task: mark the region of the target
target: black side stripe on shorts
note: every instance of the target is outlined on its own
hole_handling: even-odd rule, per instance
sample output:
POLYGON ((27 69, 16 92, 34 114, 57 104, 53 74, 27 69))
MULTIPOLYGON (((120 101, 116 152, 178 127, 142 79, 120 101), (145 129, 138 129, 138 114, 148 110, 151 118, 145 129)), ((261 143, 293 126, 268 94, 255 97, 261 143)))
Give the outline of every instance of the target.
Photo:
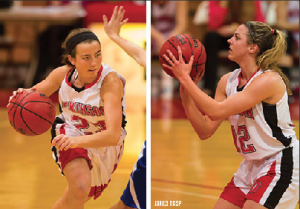
POLYGON ((271 128, 273 137, 274 137, 278 140, 286 147, 290 145, 291 141, 291 137, 288 137, 284 136, 280 127, 278 127, 278 120, 277 116, 276 105, 271 105, 267 103, 263 102, 262 103, 264 116, 267 123, 270 127, 271 128))
MULTIPOLYGON (((55 120, 52 125, 51 134, 52 138, 51 136, 51 143, 52 141, 56 136, 56 125, 59 124, 63 124, 64 122, 61 118, 57 117, 56 116, 55 120)), ((55 161, 61 170, 61 166, 59 165, 58 160, 57 150, 55 146, 52 146, 52 148, 53 156, 55 157, 55 161)))
POLYGON ((281 167, 281 171, 280 178, 271 192, 264 205, 264 207, 265 207, 269 209, 274 209, 278 204, 280 200, 292 181, 293 169, 294 165, 293 160, 293 147, 288 147, 282 151, 281 167))

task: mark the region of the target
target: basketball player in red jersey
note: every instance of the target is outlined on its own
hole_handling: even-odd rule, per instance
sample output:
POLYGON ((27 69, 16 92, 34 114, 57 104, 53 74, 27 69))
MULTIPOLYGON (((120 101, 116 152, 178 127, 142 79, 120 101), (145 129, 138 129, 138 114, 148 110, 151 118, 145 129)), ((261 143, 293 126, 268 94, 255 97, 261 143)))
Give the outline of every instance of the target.
MULTIPOLYGON (((146 208, 146 140, 143 146, 138 157, 137 161, 133 167, 127 186, 124 191, 119 201, 113 206, 109 209, 129 209, 133 208, 144 209, 146 208)), ((103 16, 104 27, 105 31, 110 38, 117 44, 130 56, 139 64, 146 69, 146 51, 140 47, 129 41, 123 38, 119 35, 122 25, 128 21, 128 19, 123 20, 123 18, 125 11, 122 6, 118 9, 118 7, 116 6, 111 18, 108 22, 106 15, 103 16)))
POLYGON ((169 63, 164 66, 172 70, 181 83, 180 92, 183 104, 187 117, 201 140, 209 138, 216 130, 224 119, 229 118, 232 133, 237 152, 244 158, 238 170, 223 191, 214 208, 219 209, 261 209, 265 208, 288 209, 294 209, 299 199, 299 145, 290 116, 288 102, 288 95, 291 91, 286 77, 280 70, 277 65, 286 48, 286 41, 283 33, 261 22, 249 21, 240 25, 235 32, 233 37, 228 40, 230 47, 228 58, 238 64, 240 68, 223 76, 220 80, 216 92, 214 100, 198 88, 189 75, 193 59, 187 64, 183 62, 181 49, 179 47, 179 61, 169 51, 169 57, 165 56, 169 63))
MULTIPOLYGON (((86 202, 92 197, 96 199, 108 185, 111 179, 111 175, 116 168, 123 153, 123 145, 126 134, 125 127, 126 122, 125 107, 125 79, 110 67, 102 62, 102 55, 100 42, 95 34, 89 30, 84 28, 80 28, 71 31, 63 44, 63 48, 66 52, 63 61, 64 65, 53 70, 46 79, 35 85, 31 90, 35 90, 43 93, 48 96, 59 90, 59 102, 61 110, 61 114, 57 116, 52 127, 52 148, 53 156, 62 173, 67 179, 68 185, 62 197, 54 204, 53 209, 83 209, 86 202)), ((14 92, 12 97, 22 93, 24 89, 19 89, 14 92)))

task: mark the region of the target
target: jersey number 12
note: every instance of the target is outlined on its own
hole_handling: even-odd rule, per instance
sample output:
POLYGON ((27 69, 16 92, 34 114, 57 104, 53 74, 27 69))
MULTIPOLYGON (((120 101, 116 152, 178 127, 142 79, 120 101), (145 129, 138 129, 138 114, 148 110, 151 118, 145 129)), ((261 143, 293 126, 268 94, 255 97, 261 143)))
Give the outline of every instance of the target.
POLYGON ((245 154, 252 153, 256 151, 255 147, 251 144, 245 144, 246 142, 250 140, 250 136, 246 127, 246 126, 242 125, 244 126, 238 126, 237 133, 235 131, 234 126, 231 126, 232 134, 234 139, 234 143, 236 147, 237 151, 237 152, 241 152, 245 154))

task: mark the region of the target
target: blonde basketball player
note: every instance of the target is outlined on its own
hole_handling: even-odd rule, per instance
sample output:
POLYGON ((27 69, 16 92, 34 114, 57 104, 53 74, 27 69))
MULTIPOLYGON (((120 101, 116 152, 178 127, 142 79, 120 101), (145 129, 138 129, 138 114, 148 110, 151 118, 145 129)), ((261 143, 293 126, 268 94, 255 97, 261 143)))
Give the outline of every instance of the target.
POLYGON ((179 56, 179 61, 169 52, 170 59, 165 56, 170 66, 164 66, 172 70, 181 83, 180 91, 183 104, 187 117, 201 140, 211 137, 224 119, 229 118, 232 133, 237 152, 244 158, 238 170, 223 191, 214 208, 219 209, 261 209, 265 208, 288 209, 294 209, 299 199, 299 143, 293 130, 294 126, 290 117, 288 102, 288 96, 290 90, 287 78, 276 65, 286 50, 286 41, 283 33, 261 22, 249 21, 239 26, 232 38, 228 40, 230 47, 228 58, 238 64, 240 68, 223 76, 220 80, 216 92, 214 100, 198 88, 189 75, 193 58, 186 65, 182 58, 182 51, 178 48, 179 56))
MULTIPOLYGON (((125 127, 126 122, 125 109, 125 79, 106 64, 102 63, 101 45, 96 35, 88 29, 79 28, 71 31, 63 44, 63 48, 66 52, 63 61, 65 65, 52 71, 46 79, 34 86, 31 90, 36 90, 49 96, 59 89, 59 102, 62 113, 56 118, 52 128, 52 146, 53 156, 62 173, 67 179, 68 185, 63 195, 54 205, 52 209, 83 209, 86 202, 92 197, 95 199, 100 196, 104 189, 108 186, 112 174, 116 168, 123 153, 123 145, 126 134, 125 127)), ((14 92, 13 96, 23 92, 23 88, 14 92)))

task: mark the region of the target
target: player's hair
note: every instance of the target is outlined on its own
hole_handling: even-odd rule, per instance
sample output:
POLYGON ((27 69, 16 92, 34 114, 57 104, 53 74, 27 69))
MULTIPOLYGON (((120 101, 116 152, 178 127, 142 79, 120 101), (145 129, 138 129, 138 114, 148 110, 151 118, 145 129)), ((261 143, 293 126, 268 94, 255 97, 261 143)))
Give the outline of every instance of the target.
POLYGON ((255 59, 257 65, 264 71, 269 69, 277 72, 282 78, 286 86, 287 92, 289 96, 292 92, 289 85, 289 81, 287 77, 281 70, 278 66, 279 61, 286 52, 287 46, 286 40, 286 36, 282 31, 272 29, 270 26, 264 23, 256 21, 249 21, 242 24, 248 28, 249 32, 247 35, 247 44, 256 44, 260 50, 255 59))
MULTIPOLYGON (((76 46, 71 50, 70 51, 72 52, 68 52, 67 45, 68 41, 73 37, 77 35, 83 33, 90 32, 92 33, 89 29, 85 28, 78 28, 70 31, 70 32, 63 43, 62 44, 63 53, 62 56, 61 61, 62 59, 62 63, 68 65, 73 66, 69 60, 68 57, 68 55, 71 55, 71 57, 75 58, 76 52, 76 46)), ((88 38, 85 40, 79 42, 82 43, 91 43, 91 42, 96 40, 101 44, 99 40, 97 39, 91 38, 93 39, 88 38)))

